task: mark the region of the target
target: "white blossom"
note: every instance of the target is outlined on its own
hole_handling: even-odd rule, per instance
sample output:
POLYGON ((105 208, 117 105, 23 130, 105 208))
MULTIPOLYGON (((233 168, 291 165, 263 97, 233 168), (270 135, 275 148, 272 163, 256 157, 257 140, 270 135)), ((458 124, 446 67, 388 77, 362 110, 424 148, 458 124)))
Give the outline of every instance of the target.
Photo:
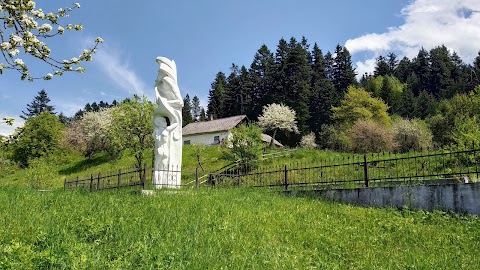
POLYGON ((0 48, 3 50, 8 50, 12 48, 11 44, 9 43, 11 42, 3 42, 0 44, 0 48))
POLYGON ((33 80, 34 79, 30 74, 28 67, 22 59, 14 59, 23 52, 30 57, 37 58, 58 70, 43 76, 36 76, 50 81, 56 75, 62 75, 64 71, 73 71, 82 73, 86 70, 80 66, 73 68, 71 64, 80 65, 84 61, 88 61, 92 60, 92 55, 97 47, 103 40, 98 37, 95 41, 95 45, 91 48, 85 49, 79 57, 74 57, 69 60, 60 61, 50 57, 51 51, 47 44, 42 40, 59 34, 63 34, 67 30, 74 30, 78 31, 83 30, 83 24, 67 24, 58 22, 62 19, 67 18, 72 10, 81 8, 79 3, 74 3, 70 6, 59 8, 54 12, 45 12, 41 9, 36 9, 36 1, 32 0, 0 0, 0 21, 3 22, 3 26, 0 30, 0 50, 4 59, 0 65, 1 74, 6 70, 13 70, 21 73, 21 79, 33 80), (56 29, 55 33, 51 34, 52 29, 56 29))
POLYGON ((103 43, 104 40, 100 37, 97 37, 95 41, 95 42, 99 43, 103 43))
POLYGON ((44 78, 44 80, 51 80, 53 77, 54 76, 50 73, 48 73, 44 78))
POLYGON ((11 57, 16 56, 18 55, 20 51, 18 49, 14 49, 8 53, 11 57))
POLYGON ((24 66, 24 63, 22 59, 15 59, 14 62, 14 64, 20 66, 24 66))
POLYGON ((282 104, 277 104, 273 103, 263 107, 263 113, 258 119, 258 124, 263 128, 269 130, 277 129, 281 129, 286 130, 292 132, 298 132, 298 129, 296 125, 296 114, 294 110, 287 106, 282 104))
POLYGON ((39 32, 42 33, 46 33, 51 31, 52 30, 52 26, 49 24, 44 24, 38 28, 39 32))

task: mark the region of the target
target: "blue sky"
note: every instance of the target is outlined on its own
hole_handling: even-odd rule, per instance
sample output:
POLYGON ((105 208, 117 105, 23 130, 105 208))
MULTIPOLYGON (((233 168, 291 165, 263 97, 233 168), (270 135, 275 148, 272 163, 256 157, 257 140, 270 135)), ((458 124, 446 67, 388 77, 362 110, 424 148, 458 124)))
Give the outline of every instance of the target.
MULTIPOLYGON (((67 74, 49 81, 21 82, 17 73, 6 71, 0 78, 0 117, 15 117, 17 126, 24 124, 18 117, 39 90, 45 89, 57 111, 71 116, 88 102, 120 100, 131 95, 144 93, 151 98, 154 93, 153 86, 158 67, 155 61, 156 56, 165 56, 177 62, 179 84, 182 94, 197 95, 205 107, 211 82, 218 71, 228 72, 232 63, 249 66, 256 51, 265 43, 274 52, 279 39, 305 36, 312 45, 316 42, 323 51, 333 51, 337 43, 346 46, 352 52, 355 65, 359 74, 372 70, 375 56, 393 51, 402 56, 413 57, 420 47, 429 48, 443 44, 455 51, 467 62, 471 62, 480 48, 480 0, 399 0, 391 1, 369 0, 358 1, 344 0, 329 1, 307 0, 242 0, 164 1, 142 0, 125 5, 120 1, 79 0, 82 8, 74 11, 65 23, 84 23, 84 30, 79 32, 68 32, 63 36, 51 39, 47 42, 58 59, 69 59, 80 54, 98 35, 105 40, 92 61, 85 65, 86 74, 67 74)), ((72 4, 68 1, 37 0, 37 7, 47 11, 53 11, 72 4)), ((43 75, 52 71, 50 67, 25 58, 34 75, 43 75)), ((13 129, 0 124, 0 134, 9 134, 13 129)))

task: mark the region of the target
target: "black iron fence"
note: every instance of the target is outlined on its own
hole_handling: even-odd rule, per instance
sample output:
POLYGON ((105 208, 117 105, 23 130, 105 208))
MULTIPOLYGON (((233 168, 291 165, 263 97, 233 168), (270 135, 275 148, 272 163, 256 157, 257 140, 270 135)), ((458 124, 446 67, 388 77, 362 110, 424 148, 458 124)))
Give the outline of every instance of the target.
POLYGON ((64 184, 64 190, 83 189, 93 191, 111 189, 116 189, 126 187, 144 187, 145 183, 147 170, 146 165, 142 168, 132 167, 134 168, 119 169, 115 171, 111 171, 106 173, 90 174, 91 175, 83 178, 78 177, 71 179, 65 179, 64 184))
POLYGON ((451 151, 413 152, 402 154, 385 153, 362 155, 355 155, 345 156, 331 160, 325 160, 314 163, 293 163, 284 165, 268 166, 257 166, 250 164, 241 164, 209 175, 209 179, 203 184, 207 186, 222 186, 226 187, 243 185, 255 187, 275 187, 285 189, 331 189, 404 185, 449 183, 454 182, 472 182, 477 181, 479 175, 480 149, 472 149, 457 151, 451 151))

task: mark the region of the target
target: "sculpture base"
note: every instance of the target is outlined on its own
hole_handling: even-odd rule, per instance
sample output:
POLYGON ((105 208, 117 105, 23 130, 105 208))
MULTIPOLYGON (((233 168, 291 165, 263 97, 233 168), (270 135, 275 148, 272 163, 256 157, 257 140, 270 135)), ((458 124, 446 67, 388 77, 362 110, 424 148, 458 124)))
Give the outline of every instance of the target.
POLYGON ((153 187, 157 189, 166 188, 180 188, 181 186, 181 172, 179 171, 159 170, 155 170, 153 173, 153 187))

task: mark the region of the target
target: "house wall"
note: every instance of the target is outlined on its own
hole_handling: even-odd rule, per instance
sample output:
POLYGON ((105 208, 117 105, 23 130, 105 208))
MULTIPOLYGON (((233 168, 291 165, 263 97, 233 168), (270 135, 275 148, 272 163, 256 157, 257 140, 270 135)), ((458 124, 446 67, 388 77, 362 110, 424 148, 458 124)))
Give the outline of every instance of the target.
POLYGON ((186 140, 190 140, 190 144, 195 144, 202 143, 206 145, 213 145, 214 143, 214 138, 215 136, 219 136, 220 143, 223 140, 228 140, 232 134, 228 131, 219 131, 221 132, 208 133, 198 134, 186 135, 182 137, 183 143, 184 145, 186 140))

